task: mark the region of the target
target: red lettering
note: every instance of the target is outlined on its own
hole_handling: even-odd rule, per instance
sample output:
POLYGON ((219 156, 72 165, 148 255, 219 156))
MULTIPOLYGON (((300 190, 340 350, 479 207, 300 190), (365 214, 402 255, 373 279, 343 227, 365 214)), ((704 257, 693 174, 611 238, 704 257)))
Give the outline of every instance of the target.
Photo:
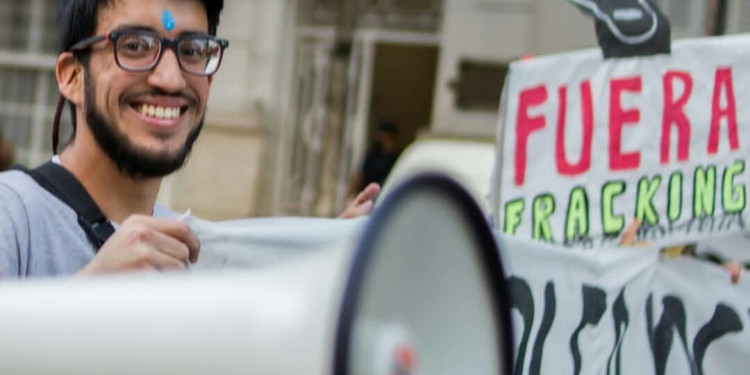
POLYGON ((693 81, 689 73, 685 72, 668 71, 663 78, 664 96, 664 106, 662 128, 661 148, 660 159, 662 164, 667 164, 669 161, 671 133, 673 125, 677 128, 677 161, 686 161, 689 157, 689 151, 691 131, 691 125, 684 111, 684 108, 688 101, 692 92, 693 86, 693 81), (676 81, 681 81, 684 87, 684 89, 681 96, 675 100, 674 95, 674 86, 676 81))
POLYGON ((582 119, 582 136, 581 153, 577 163, 573 164, 569 163, 566 156, 565 143, 566 110, 567 106, 567 90, 565 86, 561 86, 558 91, 559 103, 558 118, 556 134, 556 161, 557 169, 561 174, 571 176, 581 174, 585 172, 590 168, 591 162, 591 153, 593 133, 593 110, 591 85, 590 81, 585 81, 580 84, 582 119))
POLYGON ((739 149, 739 143, 737 126, 736 105, 733 87, 732 72, 731 68, 720 68, 716 70, 715 79, 715 84, 713 93, 712 108, 712 117, 708 142, 708 154, 715 154, 718 152, 720 127, 722 118, 726 118, 727 122, 730 147, 731 151, 739 149), (726 102, 726 107, 721 107, 721 101, 722 91, 725 92, 726 102))
POLYGON ((637 109, 626 110, 622 109, 621 96, 623 92, 629 92, 640 93, 642 89, 642 81, 641 77, 632 77, 634 78, 612 79, 610 83, 610 88, 611 92, 610 99, 609 124, 609 158, 611 170, 622 170, 635 169, 639 167, 640 159, 640 153, 636 151, 628 153, 623 153, 621 149, 622 145, 622 130, 623 126, 637 124, 640 120, 640 111, 637 109))
POLYGON ((515 166, 514 181, 516 186, 522 186, 525 180, 525 174, 528 138, 532 132, 540 130, 546 126, 546 121, 544 116, 538 116, 530 117, 528 113, 529 108, 537 106, 547 101, 548 95, 546 87, 542 85, 531 88, 525 90, 520 93, 516 127, 515 162, 515 166))

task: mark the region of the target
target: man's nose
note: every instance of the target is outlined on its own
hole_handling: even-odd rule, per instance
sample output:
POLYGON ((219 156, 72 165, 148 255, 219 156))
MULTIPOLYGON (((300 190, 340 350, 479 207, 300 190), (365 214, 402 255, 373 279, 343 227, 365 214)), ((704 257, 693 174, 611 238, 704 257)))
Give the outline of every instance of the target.
POLYGON ((167 48, 163 53, 160 60, 149 75, 148 82, 151 86, 157 87, 167 92, 178 92, 186 87, 186 82, 176 54, 171 48, 167 48))

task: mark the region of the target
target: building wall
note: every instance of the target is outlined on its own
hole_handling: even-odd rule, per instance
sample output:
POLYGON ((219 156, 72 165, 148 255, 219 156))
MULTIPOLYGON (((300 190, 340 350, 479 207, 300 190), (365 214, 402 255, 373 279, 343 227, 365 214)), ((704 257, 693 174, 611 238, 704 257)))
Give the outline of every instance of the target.
POLYGON ((189 163, 185 166, 184 170, 170 178, 170 182, 164 185, 173 189, 170 206, 180 213, 190 209, 193 214, 203 219, 219 220, 253 216, 256 212, 256 201, 261 165, 261 153, 265 144, 263 134, 252 129, 240 129, 215 126, 208 129, 197 142, 189 163))
MULTIPOLYGON (((293 106, 294 51, 300 40, 297 35, 295 11, 298 0, 227 0, 219 33, 232 41, 222 68, 215 78, 206 131, 199 142, 188 166, 166 184, 162 196, 167 203, 177 209, 193 208, 195 215, 216 219, 274 214, 280 206, 289 182, 285 173, 291 158, 290 135, 299 124, 294 123, 293 106)), ((445 0, 440 33, 440 51, 430 129, 432 133, 493 139, 496 131, 496 111, 470 112, 457 110, 451 84, 457 77, 461 59, 506 64, 525 55, 541 55, 596 47, 593 22, 567 0, 445 0)), ((706 9, 710 0, 686 0, 687 11, 682 10, 681 0, 656 0, 668 14, 677 12, 673 32, 674 38, 693 37, 705 34, 706 9)), ((744 11, 744 0, 730 0, 729 33, 747 29, 738 15, 744 11)))
MULTIPOLYGON (((292 158, 291 135, 299 124, 295 124, 293 98, 295 53, 298 42, 296 12, 298 0, 225 0, 226 6, 219 34, 230 39, 231 45, 221 70, 215 77, 206 128, 187 167, 168 181, 162 193, 162 200, 179 211, 191 207, 196 215, 213 219, 222 219, 283 213, 284 202, 289 196, 281 193, 289 188, 288 169, 292 158)), ((431 133, 493 139, 496 131, 496 111, 472 112, 457 110, 451 84, 457 78, 459 62, 464 59, 504 64, 526 55, 541 55, 596 47, 593 21, 566 0, 445 0, 439 37, 440 44, 432 113, 431 133)), ((709 0, 655 0, 667 14, 674 17, 673 38, 704 36, 709 0)), ((750 12, 745 0, 731 0, 727 33, 749 30, 743 14, 750 12)))
POLYGON ((727 22, 727 33, 733 33, 750 32, 750 2, 746 0, 729 0, 727 22))
POLYGON ((285 51, 292 48, 283 43, 288 34, 290 1, 268 0, 225 0, 225 7, 218 32, 220 36, 231 40, 220 70, 214 77, 205 127, 185 168, 164 182, 159 200, 178 211, 190 209, 196 216, 215 220, 264 215, 264 192, 268 190, 267 163, 269 150, 268 141, 278 126, 283 88, 282 79, 288 58, 285 51))
MULTIPOLYGON (((195 215, 215 220, 272 214, 271 202, 285 198, 277 193, 285 189, 283 169, 291 158, 291 149, 282 147, 296 125, 290 113, 292 95, 295 45, 298 41, 295 32, 296 0, 226 0, 219 34, 232 42, 221 69, 214 79, 206 126, 186 168, 166 180, 160 196, 162 202, 178 210, 192 208, 195 215)), ((466 136, 494 137, 496 112, 469 112, 456 110, 450 84, 457 77, 457 68, 461 59, 506 63, 528 54, 538 55, 596 46, 592 22, 566 0, 445 0, 442 25, 439 33, 440 47, 431 130, 437 133, 450 133, 466 136)), ((0 29, 16 30, 0 34, 0 127, 16 146, 18 160, 32 167, 50 157, 49 128, 57 96, 53 74, 56 39, 54 12, 57 0, 0 0, 0 29)), ((746 0, 729 0, 728 33, 749 31, 750 8, 746 0)), ((677 38, 703 35, 694 12, 704 12, 710 0, 685 0, 691 10, 682 26, 675 34, 677 38)), ((673 8, 679 10, 683 0, 657 0, 668 13, 673 8)))
MULTIPOLYGON (((494 137, 496 112, 469 112, 455 109, 455 95, 450 86, 458 77, 458 67, 462 59, 499 63, 507 63, 526 55, 541 55, 580 49, 597 47, 592 19, 582 13, 567 0, 446 0, 441 38, 441 52, 433 117, 432 132, 475 136, 494 137)), ((653 0, 670 19, 673 39, 701 37, 710 34, 717 0, 653 0)), ((750 3, 746 0, 728 0, 728 8, 726 33, 748 32, 750 23, 743 21, 750 16, 750 3)))
MULTIPOLYGON (((528 54, 541 55, 596 46, 593 22, 567 1, 559 0, 447 0, 441 37, 441 50, 432 127, 433 132, 455 134, 467 136, 494 137, 496 122, 496 112, 469 112, 456 109, 454 91, 449 87, 458 78, 460 61, 464 59, 492 63, 508 63, 528 54)), ((503 82, 498 82, 499 90, 503 82)))

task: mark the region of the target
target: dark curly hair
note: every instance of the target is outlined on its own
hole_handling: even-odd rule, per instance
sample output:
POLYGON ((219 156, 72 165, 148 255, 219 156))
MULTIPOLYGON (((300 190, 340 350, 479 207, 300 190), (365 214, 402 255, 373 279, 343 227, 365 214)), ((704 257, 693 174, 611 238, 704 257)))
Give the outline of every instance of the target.
MULTIPOLYGON (((69 50, 73 45, 79 41, 94 35, 96 28, 99 14, 104 7, 112 6, 115 0, 60 0, 58 8, 58 20, 60 40, 60 53, 69 50)), ((200 0, 206 10, 207 14, 209 29, 209 34, 215 35, 219 24, 220 14, 224 5, 224 0, 200 0)))

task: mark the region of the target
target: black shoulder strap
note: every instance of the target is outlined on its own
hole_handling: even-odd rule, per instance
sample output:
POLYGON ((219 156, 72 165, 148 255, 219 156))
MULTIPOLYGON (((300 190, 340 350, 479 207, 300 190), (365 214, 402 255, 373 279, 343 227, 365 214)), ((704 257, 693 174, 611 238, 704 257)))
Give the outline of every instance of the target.
POLYGON ((50 161, 35 169, 16 168, 28 174, 42 187, 62 201, 74 210, 78 217, 78 222, 92 244, 97 251, 114 232, 114 228, 110 221, 105 217, 88 193, 75 176, 61 166, 50 161))

